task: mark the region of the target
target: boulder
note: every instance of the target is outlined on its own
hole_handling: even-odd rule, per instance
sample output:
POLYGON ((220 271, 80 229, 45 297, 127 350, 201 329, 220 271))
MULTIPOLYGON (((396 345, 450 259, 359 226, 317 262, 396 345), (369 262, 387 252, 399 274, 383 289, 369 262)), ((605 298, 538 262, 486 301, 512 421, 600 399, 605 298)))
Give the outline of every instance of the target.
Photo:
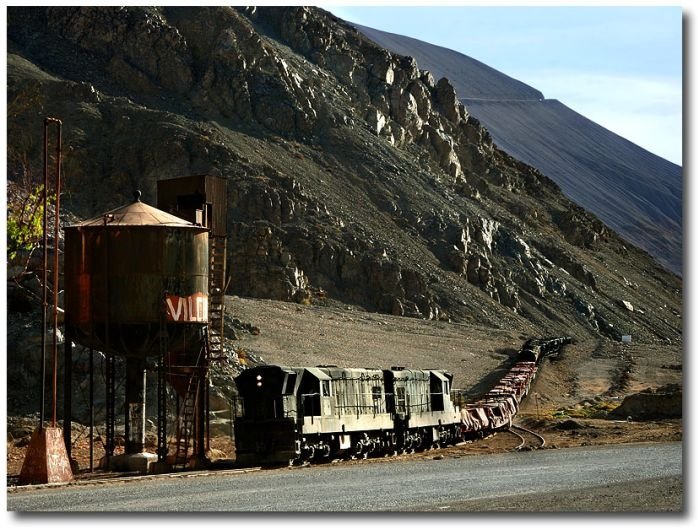
POLYGON ((447 78, 443 77, 437 83, 434 90, 434 97, 437 110, 451 122, 458 123, 461 117, 459 108, 460 104, 457 98, 456 91, 447 78))
POLYGON ((634 312, 634 306, 628 301, 624 300, 620 300, 620 303, 622 307, 631 312, 634 312))

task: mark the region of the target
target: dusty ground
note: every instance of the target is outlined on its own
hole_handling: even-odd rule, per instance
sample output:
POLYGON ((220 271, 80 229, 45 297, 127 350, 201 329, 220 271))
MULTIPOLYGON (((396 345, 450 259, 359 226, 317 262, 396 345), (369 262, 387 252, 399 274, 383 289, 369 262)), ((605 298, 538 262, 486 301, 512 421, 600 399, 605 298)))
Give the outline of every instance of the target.
MULTIPOLYGON (((364 312, 354 307, 328 303, 324 306, 231 298, 230 309, 241 321, 250 322, 260 331, 239 333, 239 339, 234 342, 241 358, 262 358, 265 362, 292 365, 336 364, 343 366, 382 367, 396 365, 421 368, 440 367, 455 373, 455 386, 476 394, 488 387, 508 360, 527 337, 507 330, 486 329, 462 324, 418 320, 364 312)), ((658 442, 682 439, 681 419, 651 421, 617 420, 606 418, 607 411, 617 406, 627 394, 672 383, 682 383, 682 351, 673 348, 640 344, 624 346, 606 341, 592 341, 568 345, 557 360, 546 360, 542 365, 528 398, 523 402, 515 423, 540 433, 545 439, 545 449, 615 443, 658 442)), ((384 458, 390 461, 418 457, 458 457, 514 450, 521 441, 508 431, 483 440, 441 450, 384 458)), ((19 474, 26 450, 25 439, 7 439, 7 474, 10 482, 19 474)), ((83 432, 74 436, 73 456, 81 469, 75 477, 84 476, 89 464, 89 443, 83 432)), ((219 458, 233 458, 235 454, 230 438, 223 434, 211 439, 211 447, 219 458)), ((101 444, 96 443, 95 462, 102 456, 101 444)), ((525 449, 539 445, 534 439, 529 439, 525 449)), ((365 464, 361 460, 347 464, 365 464)))
MULTIPOLYGON (((568 447, 626 443, 680 441, 682 437, 682 426, 680 420, 634 422, 599 419, 576 419, 579 427, 571 430, 561 428, 566 423, 560 419, 538 419, 534 416, 520 415, 516 423, 540 434, 546 440, 543 448, 532 438, 526 436, 525 450, 539 449, 552 449, 568 447)), ((399 461, 416 458, 457 457, 475 456, 481 454, 498 453, 516 450, 521 441, 517 436, 507 431, 498 433, 488 438, 442 449, 394 456, 383 458, 382 461, 399 461)), ((73 444, 72 455, 77 462, 80 470, 75 475, 76 479, 83 479, 93 478, 105 473, 96 471, 91 474, 89 470, 89 442, 84 437, 73 444)), ((8 483, 15 483, 25 457, 26 448, 7 442, 7 465, 8 483)), ((218 436, 211 439, 212 454, 217 458, 230 459, 235 458, 235 450, 230 438, 225 436, 218 436)), ((96 442, 94 456, 95 466, 103 454, 101 445, 96 442)), ((376 460, 351 460, 339 464, 369 464, 376 460)))

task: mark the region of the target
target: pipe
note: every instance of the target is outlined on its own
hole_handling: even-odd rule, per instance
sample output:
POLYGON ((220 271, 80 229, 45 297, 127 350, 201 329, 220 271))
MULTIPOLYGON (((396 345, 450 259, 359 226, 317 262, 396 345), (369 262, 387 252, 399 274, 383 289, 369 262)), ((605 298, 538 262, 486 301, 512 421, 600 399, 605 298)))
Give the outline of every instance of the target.
POLYGON ((90 472, 94 472, 94 358, 93 349, 89 349, 89 392, 90 396, 89 413, 90 417, 89 422, 89 434, 90 438, 89 449, 89 456, 90 472))
POLYGON ((71 425, 72 409, 72 368, 73 362, 72 335, 67 330, 64 340, 64 419, 63 438, 69 460, 72 454, 72 429, 71 425))
MULTIPOLYGON (((45 123, 57 123, 58 131, 56 150, 55 209, 54 222, 54 253, 53 276, 53 325, 52 358, 53 377, 52 390, 53 394, 52 405, 52 426, 56 427, 57 405, 57 389, 58 357, 57 335, 58 329, 58 304, 59 282, 59 236, 60 214, 61 167, 62 121, 55 118, 46 118, 45 123)), ((66 429, 65 421, 68 421, 68 429, 70 432, 70 417, 64 417, 64 429, 66 429)))
POLYGON ((43 250, 42 257, 43 261, 42 272, 42 315, 41 338, 41 393, 39 426, 39 430, 43 429, 45 414, 45 395, 46 373, 46 332, 47 318, 48 298, 47 283, 48 279, 47 268, 48 264, 47 247, 48 243, 47 232, 47 198, 48 176, 48 121, 45 119, 43 134, 43 147, 44 155, 42 201, 43 208, 42 227, 42 240, 43 250))
POLYGON ((143 358, 126 357, 126 385, 125 428, 125 454, 135 454, 143 452, 145 443, 145 431, 146 389, 146 370, 143 358))
POLYGON ((109 263, 110 243, 109 231, 106 226, 113 218, 111 214, 104 214, 103 219, 104 247, 104 269, 103 271, 105 279, 105 304, 104 323, 105 337, 106 371, 107 400, 106 421, 106 463, 108 468, 110 459, 114 455, 115 441, 114 437, 115 423, 115 360, 110 348, 109 314, 110 314, 109 296, 110 292, 109 263))

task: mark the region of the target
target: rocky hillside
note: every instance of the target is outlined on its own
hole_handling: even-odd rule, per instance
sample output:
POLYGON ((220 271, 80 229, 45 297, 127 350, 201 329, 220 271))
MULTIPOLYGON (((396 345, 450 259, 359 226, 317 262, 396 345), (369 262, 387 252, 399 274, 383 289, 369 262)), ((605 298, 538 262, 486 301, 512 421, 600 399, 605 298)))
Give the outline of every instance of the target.
POLYGON ((363 33, 380 45, 397 53, 414 56, 419 67, 430 71, 437 77, 445 76, 450 79, 460 99, 490 132, 496 144, 505 151, 535 167, 555 181, 566 195, 579 205, 598 216, 606 225, 629 241, 647 251, 666 268, 680 275, 683 265, 683 183, 682 168, 649 152, 580 115, 557 100, 547 99, 537 90, 463 54, 415 39, 362 26, 357 26, 363 33))
POLYGON ((229 180, 230 294, 312 303, 324 298, 400 316, 457 321, 532 334, 566 333, 578 337, 604 337, 616 340, 628 333, 641 342, 681 344, 681 281, 658 266, 647 254, 621 239, 592 214, 570 202, 546 175, 498 149, 487 131, 459 100, 453 83, 420 69, 414 59, 385 51, 349 25, 316 8, 185 8, 99 7, 38 8, 12 7, 8 9, 8 177, 18 181, 27 170, 40 176, 42 120, 48 114, 64 120, 65 209, 81 219, 129 202, 135 188, 143 190, 143 200, 154 204, 157 179, 200 173, 222 174, 229 180))

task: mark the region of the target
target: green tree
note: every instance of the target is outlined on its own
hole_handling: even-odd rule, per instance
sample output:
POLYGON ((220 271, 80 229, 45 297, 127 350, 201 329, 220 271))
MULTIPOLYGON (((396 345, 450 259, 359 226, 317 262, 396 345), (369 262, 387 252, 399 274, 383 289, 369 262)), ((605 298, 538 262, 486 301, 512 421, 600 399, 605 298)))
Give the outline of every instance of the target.
MULTIPOLYGON (((7 249, 8 265, 18 265, 17 260, 24 257, 24 269, 31 256, 31 252, 39 246, 42 238, 42 224, 44 208, 43 201, 43 184, 33 189, 24 188, 8 183, 7 228, 7 249)), ((48 203, 53 202, 53 196, 48 196, 48 203)))

